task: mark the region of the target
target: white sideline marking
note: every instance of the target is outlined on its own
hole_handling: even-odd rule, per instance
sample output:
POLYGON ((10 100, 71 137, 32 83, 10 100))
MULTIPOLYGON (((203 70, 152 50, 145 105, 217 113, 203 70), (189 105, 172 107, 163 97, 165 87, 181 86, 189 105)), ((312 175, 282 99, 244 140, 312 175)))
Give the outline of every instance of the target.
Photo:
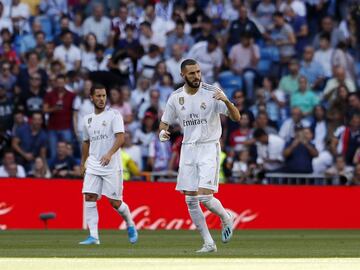
POLYGON ((101 258, 97 259, 91 258, 0 258, 0 270, 16 270, 20 269, 33 270, 63 270, 67 269, 86 270, 116 270, 120 269, 133 270, 133 269, 140 270, 180 270, 201 269, 206 267, 206 270, 286 270, 302 270, 306 269, 317 270, 356 270, 360 269, 360 258, 331 258, 327 259, 321 258, 317 259, 313 258, 295 259, 216 259, 208 258, 200 259, 196 258, 174 259, 168 258, 162 259, 156 258, 152 259, 148 258, 131 259, 109 258, 101 258))

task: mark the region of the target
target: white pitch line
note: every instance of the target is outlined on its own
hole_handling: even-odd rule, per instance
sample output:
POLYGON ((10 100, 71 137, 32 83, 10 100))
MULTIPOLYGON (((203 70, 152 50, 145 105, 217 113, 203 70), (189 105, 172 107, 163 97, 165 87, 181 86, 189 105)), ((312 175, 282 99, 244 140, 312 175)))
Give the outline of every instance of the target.
POLYGON ((97 259, 91 258, 0 258, 0 269, 3 270, 50 270, 66 270, 70 269, 83 270, 134 270, 189 270, 206 268, 206 270, 303 270, 307 269, 316 270, 360 270, 360 258, 332 258, 326 259, 322 258, 316 259, 312 258, 290 259, 239 259, 187 258, 183 259, 177 258, 167 258, 163 259, 157 258, 152 259, 148 258, 145 259, 141 258, 137 259, 133 258, 129 259, 113 258, 101 258, 97 259))

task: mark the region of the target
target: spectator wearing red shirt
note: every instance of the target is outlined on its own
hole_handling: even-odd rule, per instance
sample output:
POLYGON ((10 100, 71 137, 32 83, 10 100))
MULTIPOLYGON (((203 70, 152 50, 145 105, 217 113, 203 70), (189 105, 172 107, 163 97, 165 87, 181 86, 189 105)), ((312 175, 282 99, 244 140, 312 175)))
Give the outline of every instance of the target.
POLYGON ((232 148, 237 152, 239 152, 243 150, 248 145, 252 143, 252 141, 250 141, 251 134, 252 132, 250 126, 250 119, 249 114, 245 113, 241 115, 240 123, 240 127, 230 133, 229 143, 232 148))
POLYGON ((75 95, 65 89, 65 75, 58 75, 56 81, 56 87, 50 92, 45 95, 44 102, 44 112, 49 114, 48 125, 48 129, 50 157, 53 160, 56 156, 56 150, 58 141, 72 142, 72 117, 73 103, 75 95))

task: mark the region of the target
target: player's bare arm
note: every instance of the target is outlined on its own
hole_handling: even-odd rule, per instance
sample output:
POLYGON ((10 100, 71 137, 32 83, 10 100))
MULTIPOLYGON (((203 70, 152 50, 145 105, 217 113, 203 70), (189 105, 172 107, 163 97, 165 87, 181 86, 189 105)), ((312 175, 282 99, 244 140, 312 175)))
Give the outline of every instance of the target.
POLYGON ((169 127, 169 125, 161 121, 159 127, 159 138, 161 142, 166 141, 170 139, 170 132, 168 131, 169 127))
POLYGON ((124 142, 124 133, 120 132, 122 133, 116 133, 115 136, 115 141, 113 145, 109 151, 108 152, 108 153, 101 157, 103 158, 100 159, 100 163, 103 167, 104 166, 108 165, 110 161, 113 154, 121 147, 124 142))
POLYGON ((229 116, 231 120, 236 121, 234 122, 240 121, 240 115, 239 111, 232 102, 229 101, 229 100, 223 92, 219 90, 217 90, 214 95, 214 97, 215 99, 223 101, 227 107, 227 108, 229 112, 229 116))
POLYGON ((82 151, 80 167, 80 175, 83 176, 84 176, 85 172, 85 164, 87 159, 89 155, 89 153, 90 141, 88 140, 84 141, 83 140, 82 147, 82 151))

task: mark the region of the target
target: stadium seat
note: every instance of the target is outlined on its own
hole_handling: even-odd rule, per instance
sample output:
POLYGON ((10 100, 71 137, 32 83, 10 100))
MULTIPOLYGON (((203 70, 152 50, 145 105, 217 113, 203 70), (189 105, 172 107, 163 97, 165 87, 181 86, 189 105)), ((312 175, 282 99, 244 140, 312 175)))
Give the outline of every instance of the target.
POLYGON ((277 48, 275 47, 270 46, 268 47, 260 47, 260 58, 263 60, 268 60, 276 62, 279 61, 279 52, 277 48))
POLYGON ((52 40, 53 36, 52 27, 52 23, 49 17, 47 16, 41 15, 43 16, 38 16, 37 20, 38 19, 42 27, 42 31, 45 33, 46 39, 47 40, 52 40))
POLYGON ((257 69, 259 73, 263 76, 265 76, 269 74, 270 73, 272 61, 267 59, 263 59, 261 58, 257 66, 257 69))
POLYGON ((219 74, 219 78, 218 79, 219 83, 227 96, 229 97, 232 96, 233 92, 238 89, 241 89, 242 87, 242 77, 234 74, 230 71, 224 71, 219 74))

